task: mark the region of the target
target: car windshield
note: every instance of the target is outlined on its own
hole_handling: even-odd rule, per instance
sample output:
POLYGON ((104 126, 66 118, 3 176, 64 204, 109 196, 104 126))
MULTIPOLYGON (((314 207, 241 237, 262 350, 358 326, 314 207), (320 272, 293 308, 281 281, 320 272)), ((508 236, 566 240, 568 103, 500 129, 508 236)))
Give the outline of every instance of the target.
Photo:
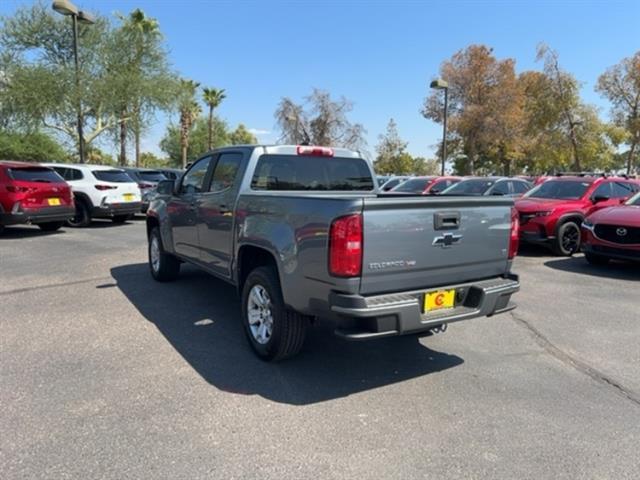
POLYGON ((121 170, 114 169, 112 170, 96 170, 92 172, 96 179, 107 182, 118 183, 130 183, 134 181, 125 172, 121 170))
POLYGON ((468 180, 464 180, 444 190, 441 194, 448 195, 483 195, 495 182, 495 180, 485 179, 470 179, 468 180))
POLYGON ((640 193, 637 194, 629 199, 626 203, 628 205, 640 206, 640 193))
POLYGON ((51 169, 43 167, 29 167, 25 168, 12 168, 8 170, 10 177, 17 181, 33 182, 50 183, 64 183, 64 179, 57 173, 51 169))
POLYGON ((539 185, 523 196, 533 198, 562 199, 578 199, 582 197, 592 183, 580 181, 549 180, 539 185))
POLYGON ((164 174, 158 171, 139 171, 138 173, 141 178, 142 179, 147 181, 158 182, 162 181, 167 179, 164 174))
POLYGON ((287 155, 262 155, 259 159, 250 187, 256 190, 277 190, 338 191, 369 191, 374 189, 374 181, 366 161, 359 158, 323 157, 287 155))
POLYGON ((411 179, 404 182, 391 190, 395 192, 422 193, 429 184, 433 179, 431 178, 414 178, 416 179, 411 179))

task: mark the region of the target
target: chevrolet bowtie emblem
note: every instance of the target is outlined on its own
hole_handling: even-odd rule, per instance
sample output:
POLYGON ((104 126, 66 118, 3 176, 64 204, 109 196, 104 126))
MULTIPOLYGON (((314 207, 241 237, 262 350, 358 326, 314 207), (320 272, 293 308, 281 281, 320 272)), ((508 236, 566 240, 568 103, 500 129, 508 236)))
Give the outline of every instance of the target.
POLYGON ((443 248, 448 248, 454 245, 459 243, 463 236, 451 233, 447 233, 443 235, 435 238, 432 243, 432 246, 439 246, 443 248))

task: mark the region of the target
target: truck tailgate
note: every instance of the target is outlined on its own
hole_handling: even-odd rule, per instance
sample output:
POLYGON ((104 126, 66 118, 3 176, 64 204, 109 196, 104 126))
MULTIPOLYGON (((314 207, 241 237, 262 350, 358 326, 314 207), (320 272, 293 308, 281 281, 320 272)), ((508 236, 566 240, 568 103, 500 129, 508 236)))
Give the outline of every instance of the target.
POLYGON ((373 294, 436 287, 499 276, 507 272, 512 200, 501 197, 434 197, 428 198, 404 197, 398 198, 381 196, 376 198, 365 198, 363 208, 364 244, 362 273, 360 289, 361 294, 373 294))

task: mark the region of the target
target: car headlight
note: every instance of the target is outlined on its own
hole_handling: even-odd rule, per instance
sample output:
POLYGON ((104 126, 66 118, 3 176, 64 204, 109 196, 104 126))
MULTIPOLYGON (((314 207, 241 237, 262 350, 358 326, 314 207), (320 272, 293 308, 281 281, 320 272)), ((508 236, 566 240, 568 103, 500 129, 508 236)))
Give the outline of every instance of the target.
POLYGON ((588 219, 584 219, 586 220, 583 220, 582 225, 583 226, 589 229, 593 229, 594 225, 592 221, 588 219))
POLYGON ((537 217, 543 217, 547 216, 551 214, 551 211, 539 211, 534 213, 534 215, 537 217))

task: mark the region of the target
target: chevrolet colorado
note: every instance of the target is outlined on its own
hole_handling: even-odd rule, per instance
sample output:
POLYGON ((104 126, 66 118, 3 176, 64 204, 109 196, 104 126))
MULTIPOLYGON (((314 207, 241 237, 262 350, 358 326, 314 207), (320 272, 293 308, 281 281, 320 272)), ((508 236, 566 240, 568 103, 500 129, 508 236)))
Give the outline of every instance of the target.
POLYGON ((444 329, 447 323, 502 313, 515 308, 509 297, 519 289, 518 277, 509 270, 518 247, 518 217, 511 199, 504 197, 432 197, 380 194, 372 167, 357 151, 315 146, 236 146, 217 149, 196 160, 178 181, 163 181, 158 186, 158 196, 150 203, 147 220, 148 247, 151 276, 158 281, 174 280, 185 261, 235 285, 242 299, 242 319, 249 343, 262 360, 281 360, 300 352, 307 328, 315 317, 334 321, 336 334, 347 339, 360 340, 407 334, 423 334, 444 329))

